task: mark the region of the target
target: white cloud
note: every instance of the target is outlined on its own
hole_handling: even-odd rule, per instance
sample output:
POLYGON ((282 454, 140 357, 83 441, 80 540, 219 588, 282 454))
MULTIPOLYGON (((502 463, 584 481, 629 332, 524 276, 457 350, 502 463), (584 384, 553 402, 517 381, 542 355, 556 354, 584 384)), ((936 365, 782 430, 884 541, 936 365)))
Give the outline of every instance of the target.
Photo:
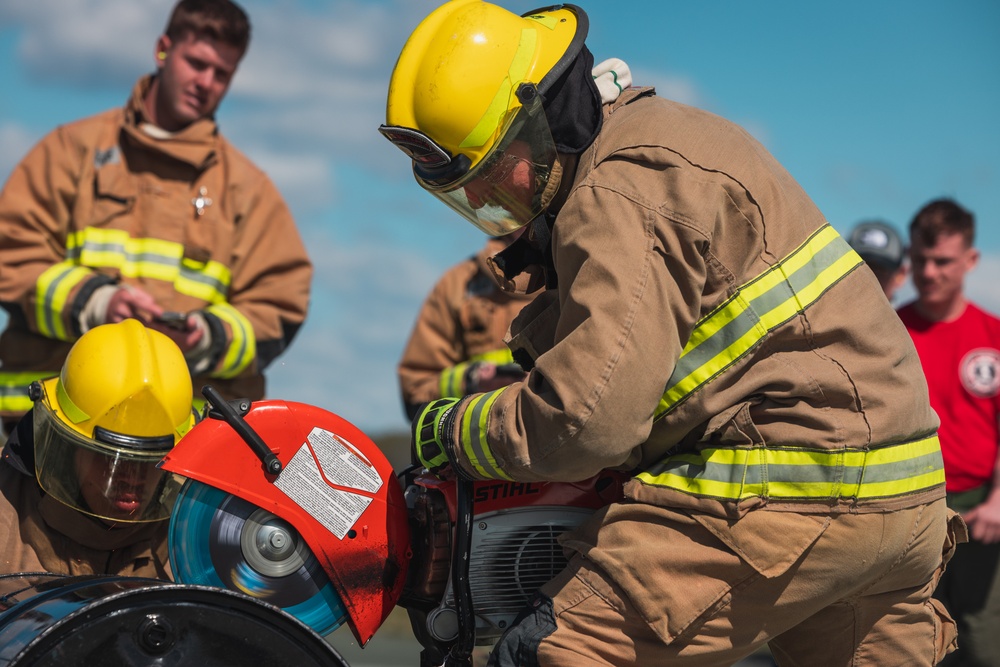
POLYGON ((293 211, 302 210, 314 210, 330 204, 335 197, 335 184, 329 161, 326 156, 316 153, 301 153, 275 152, 268 149, 251 146, 236 140, 235 144, 242 147, 245 153, 269 176, 293 211))
POLYGON ((8 0, 1 16, 22 30, 17 52, 30 76, 80 87, 117 86, 144 71, 152 69, 154 40, 164 26, 172 0, 145 0, 140 3, 123 0, 8 0))
POLYGON ((3 149, 0 153, 0 183, 5 182, 12 169, 28 151, 38 139, 34 135, 17 123, 2 123, 0 127, 0 145, 3 149))
POLYGON ((634 67, 630 65, 632 72, 633 85, 640 86, 654 86, 658 96, 662 97, 691 106, 701 107, 705 102, 704 95, 693 80, 679 75, 650 70, 639 67, 634 67))
MULTIPOLYGON (((317 4, 298 0, 276 2, 249 0, 242 3, 252 22, 252 42, 233 86, 233 94, 294 102, 317 97, 349 102, 375 94, 384 95, 386 77, 372 78, 374 72, 387 74, 407 33, 434 2, 383 1, 379 2, 344 1, 317 4)), ((119 84, 108 81, 109 75, 123 70, 152 69, 154 43, 164 27, 174 0, 7 0, 0 8, 0 20, 19 31, 18 52, 24 66, 50 81, 83 86, 119 84), (80 74, 87 71, 91 72, 81 80, 80 74)))

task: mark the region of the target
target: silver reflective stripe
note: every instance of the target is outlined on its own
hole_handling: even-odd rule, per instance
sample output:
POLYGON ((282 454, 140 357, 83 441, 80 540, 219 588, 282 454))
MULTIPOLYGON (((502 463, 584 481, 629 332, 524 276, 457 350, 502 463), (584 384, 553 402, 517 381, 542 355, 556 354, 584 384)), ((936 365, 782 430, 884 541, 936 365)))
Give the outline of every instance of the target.
POLYGON ((225 302, 231 278, 229 268, 218 262, 196 262, 184 257, 184 248, 183 244, 152 238, 133 238, 126 230, 86 228, 70 235, 67 241, 67 260, 74 264, 92 267, 117 269, 123 276, 150 278, 172 283, 177 292, 213 303, 225 302))
POLYGON ((511 480, 510 476, 497 464, 488 442, 488 424, 490 411, 497 398, 507 387, 487 393, 474 395, 464 407, 461 422, 460 437, 461 445, 466 455, 473 466, 480 475, 489 479, 498 479, 511 480))
POLYGON ((635 478, 649 485, 670 488, 694 495, 730 500, 739 500, 752 497, 813 500, 835 498, 871 499, 906 495, 932 488, 944 483, 943 461, 937 436, 933 435, 916 440, 869 449, 812 450, 803 448, 775 446, 747 448, 707 448, 691 453, 671 456, 635 478))
POLYGON ((756 348, 769 334, 803 312, 831 287, 861 264, 862 260, 831 226, 824 225, 796 250, 763 274, 739 288, 728 301, 697 323, 679 359, 657 408, 655 417, 660 418, 756 348))

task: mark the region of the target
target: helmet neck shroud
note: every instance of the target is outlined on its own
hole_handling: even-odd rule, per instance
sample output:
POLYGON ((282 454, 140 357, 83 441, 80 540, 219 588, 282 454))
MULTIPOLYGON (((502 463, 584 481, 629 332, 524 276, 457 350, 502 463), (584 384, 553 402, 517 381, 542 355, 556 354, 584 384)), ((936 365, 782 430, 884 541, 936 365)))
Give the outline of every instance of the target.
POLYGON ((591 73, 594 59, 590 51, 584 46, 564 76, 553 84, 548 92, 543 92, 543 105, 557 150, 561 154, 580 154, 592 144, 600 131, 603 119, 601 97, 591 73))
POLYGON ((553 138, 560 153, 569 154, 580 154, 593 142, 600 130, 603 119, 601 97, 592 75, 594 57, 585 44, 589 29, 589 20, 585 11, 576 5, 565 4, 537 9, 521 15, 525 17, 538 13, 552 11, 562 8, 571 10, 576 16, 577 28, 574 36, 562 57, 536 86, 543 99, 543 104, 553 138))

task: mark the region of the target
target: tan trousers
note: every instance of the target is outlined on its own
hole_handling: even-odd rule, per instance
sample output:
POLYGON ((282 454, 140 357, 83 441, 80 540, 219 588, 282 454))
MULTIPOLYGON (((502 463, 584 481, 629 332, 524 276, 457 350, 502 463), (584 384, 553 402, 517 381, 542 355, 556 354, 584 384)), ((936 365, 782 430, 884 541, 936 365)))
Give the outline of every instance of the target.
MULTIPOLYGON (((643 666, 728 667, 767 643, 781 667, 931 666, 952 649, 956 634, 953 621, 931 595, 957 540, 963 540, 964 526, 955 514, 946 522, 943 500, 926 506, 882 514, 845 515, 834 517, 820 537, 778 577, 761 576, 695 520, 670 526, 633 526, 636 540, 655 539, 662 552, 663 571, 649 575, 697 605, 705 590, 717 590, 720 581, 731 582, 722 597, 712 593, 704 610, 673 635, 663 638, 662 624, 650 623, 639 610, 649 608, 649 599, 638 605, 590 560, 578 555, 561 575, 544 587, 532 610, 501 639, 491 655, 489 665, 527 667, 643 666), (663 530, 674 532, 665 541, 663 530)), ((767 536, 780 543, 781 533, 767 536)))

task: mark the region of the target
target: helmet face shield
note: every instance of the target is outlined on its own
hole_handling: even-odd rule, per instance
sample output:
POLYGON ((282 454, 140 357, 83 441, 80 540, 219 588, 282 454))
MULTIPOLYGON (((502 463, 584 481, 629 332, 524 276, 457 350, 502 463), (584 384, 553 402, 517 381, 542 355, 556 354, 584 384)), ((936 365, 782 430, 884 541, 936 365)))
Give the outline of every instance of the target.
POLYGON ((535 95, 532 100, 511 113, 500 139, 495 147, 460 177, 449 182, 434 180, 415 163, 414 173, 419 184, 489 236, 504 236, 523 227, 544 211, 558 186, 557 153, 540 97, 535 95))
POLYGON ((108 442, 88 438, 66 426, 48 406, 46 401, 37 401, 33 409, 34 429, 35 470, 38 483, 47 494, 73 509, 110 522, 145 522, 165 520, 170 516, 172 501, 176 493, 171 475, 156 467, 158 463, 173 446, 173 435, 156 438, 145 438, 141 448, 127 447, 115 442, 114 434, 109 434, 108 442))

